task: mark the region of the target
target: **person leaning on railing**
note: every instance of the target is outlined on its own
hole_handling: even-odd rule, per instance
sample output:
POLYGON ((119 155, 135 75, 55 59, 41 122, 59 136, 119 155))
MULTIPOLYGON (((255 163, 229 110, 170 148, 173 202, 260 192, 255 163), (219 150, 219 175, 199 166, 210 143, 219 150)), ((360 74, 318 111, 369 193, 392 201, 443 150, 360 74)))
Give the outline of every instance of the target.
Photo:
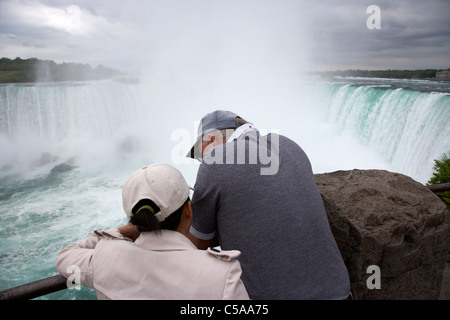
POLYGON ((189 197, 189 187, 180 172, 172 166, 165 164, 154 164, 139 169, 130 176, 123 187, 123 206, 131 224, 105 231, 96 230, 88 238, 68 246, 57 255, 56 268, 64 277, 71 277, 78 269, 81 285, 96 289, 98 299, 249 299, 248 294, 241 280, 242 271, 237 258, 240 254, 238 250, 220 251, 212 249, 200 250, 187 238, 193 214, 189 197))

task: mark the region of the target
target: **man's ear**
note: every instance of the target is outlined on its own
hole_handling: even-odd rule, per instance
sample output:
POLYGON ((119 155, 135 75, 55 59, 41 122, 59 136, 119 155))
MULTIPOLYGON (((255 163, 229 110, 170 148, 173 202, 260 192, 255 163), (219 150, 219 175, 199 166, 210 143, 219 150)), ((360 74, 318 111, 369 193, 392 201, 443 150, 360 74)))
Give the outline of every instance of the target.
POLYGON ((187 201, 184 206, 182 212, 182 214, 185 218, 192 219, 193 215, 191 204, 191 201, 187 201))
POLYGON ((191 224, 193 215, 191 205, 191 201, 187 201, 184 205, 182 210, 181 219, 181 220, 176 230, 187 237, 189 236, 189 231, 191 224))

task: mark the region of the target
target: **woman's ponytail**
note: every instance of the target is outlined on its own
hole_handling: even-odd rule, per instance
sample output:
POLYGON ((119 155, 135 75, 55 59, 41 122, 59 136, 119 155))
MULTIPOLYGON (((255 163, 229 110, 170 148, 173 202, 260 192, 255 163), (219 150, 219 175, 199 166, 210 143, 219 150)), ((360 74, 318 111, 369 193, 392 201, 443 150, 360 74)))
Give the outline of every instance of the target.
POLYGON ((157 232, 161 230, 161 227, 159 221, 154 214, 160 211, 159 207, 152 201, 147 199, 145 199, 138 202, 133 209, 133 213, 130 219, 130 223, 136 226, 139 232, 150 231, 155 231, 157 232))
POLYGON ((188 197, 183 205, 177 210, 166 218, 164 221, 160 222, 155 215, 161 210, 154 202, 148 199, 144 199, 139 201, 135 206, 132 211, 132 215, 130 219, 130 223, 136 226, 139 232, 149 232, 153 231, 158 233, 162 230, 171 230, 175 231, 180 223, 183 209, 185 205, 191 199, 188 197))

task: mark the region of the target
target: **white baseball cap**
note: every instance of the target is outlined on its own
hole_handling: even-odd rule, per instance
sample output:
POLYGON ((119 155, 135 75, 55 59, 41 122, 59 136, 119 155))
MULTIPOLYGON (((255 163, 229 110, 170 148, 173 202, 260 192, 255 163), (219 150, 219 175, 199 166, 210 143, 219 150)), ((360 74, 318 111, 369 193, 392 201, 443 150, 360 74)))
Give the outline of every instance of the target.
POLYGON ((186 182, 180 171, 170 165, 159 163, 145 166, 134 172, 127 180, 124 185, 122 192, 123 208, 128 217, 132 217, 132 210, 139 201, 144 199, 148 199, 154 202, 161 210, 154 214, 160 222, 164 220, 183 205, 189 196, 189 189, 193 189, 186 182))

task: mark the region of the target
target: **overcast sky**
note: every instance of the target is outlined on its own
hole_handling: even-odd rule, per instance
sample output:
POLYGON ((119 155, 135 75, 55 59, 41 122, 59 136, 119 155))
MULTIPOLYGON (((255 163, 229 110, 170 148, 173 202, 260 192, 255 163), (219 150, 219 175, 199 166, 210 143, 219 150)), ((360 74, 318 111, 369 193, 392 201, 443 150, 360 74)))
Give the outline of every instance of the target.
POLYGON ((26 58, 33 57, 57 61, 89 63, 94 67, 100 64, 126 71, 140 68, 144 65, 160 72, 212 72, 232 70, 251 70, 262 69, 295 72, 308 70, 365 69, 403 69, 450 68, 450 0, 344 0, 340 1, 320 0, 141 0, 113 1, 109 0, 81 1, 32 0, 26 1, 0 0, 0 56, 12 58, 19 57, 26 58), (380 29, 369 29, 366 22, 373 15, 366 12, 369 5, 377 5, 380 9, 380 29))

